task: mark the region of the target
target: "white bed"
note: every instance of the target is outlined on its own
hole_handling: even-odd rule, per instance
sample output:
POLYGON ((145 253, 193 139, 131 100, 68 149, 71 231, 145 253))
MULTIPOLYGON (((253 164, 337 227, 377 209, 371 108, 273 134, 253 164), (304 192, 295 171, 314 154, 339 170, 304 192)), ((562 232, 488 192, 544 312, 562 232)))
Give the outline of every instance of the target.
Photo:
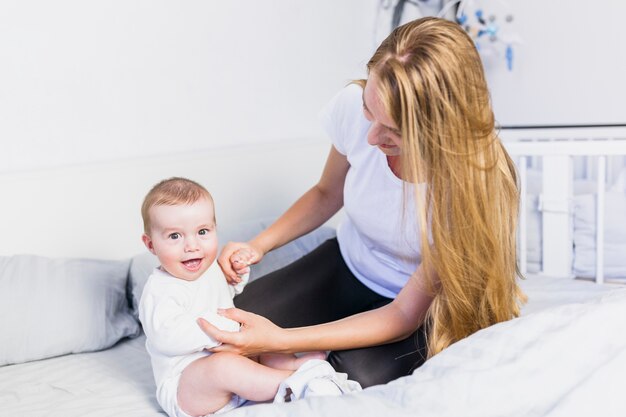
MULTIPOLYGON (((249 406, 231 414, 248 416, 327 415, 381 416, 384 412, 394 416, 408 415, 437 416, 504 416, 561 415, 570 417, 580 415, 624 416, 626 401, 618 395, 626 363, 626 290, 612 291, 613 287, 572 280, 529 276, 522 286, 530 297, 523 318, 488 329, 449 349, 410 376, 387 386, 368 389, 350 398, 308 399, 305 404, 249 406), (610 292, 622 301, 617 305, 600 300, 610 292), (567 395, 576 389, 576 395, 567 395)), ((165 415, 156 402, 149 358, 144 348, 145 335, 126 340, 109 349, 98 352, 75 354, 0 368, 0 416, 5 417, 148 417, 165 415)))
MULTIPOLYGON (((529 416, 626 415, 626 402, 616 394, 626 361, 626 292, 620 286, 575 280, 568 277, 549 277, 529 274, 522 286, 530 298, 521 318, 486 329, 447 349, 411 375, 395 382, 341 398, 312 398, 291 404, 246 406, 230 413, 234 416, 297 416, 356 415, 363 417, 387 415, 460 416, 529 416)), ((12 239, 0 240, 0 258, 23 253, 58 257, 145 260, 139 237, 142 230, 138 206, 148 187, 163 177, 182 174, 206 184, 216 198, 218 223, 223 240, 254 233, 254 228, 283 211, 297 196, 317 179, 329 146, 326 141, 275 144, 271 146, 246 149, 223 149, 217 151, 65 168, 41 172, 16 173, 0 176, 0 192, 9 197, 0 208, 0 230, 12 239)), ((144 349, 144 336, 123 339, 112 347, 95 352, 76 353, 0 366, 0 417, 85 416, 147 417, 164 415, 156 403, 149 359, 144 349)), ((38 338, 40 322, 4 309, 0 301, 0 331, 6 326, 32 328, 30 343, 45 345, 50 339, 38 338)), ((311 240, 284 248, 264 270, 268 270, 310 249, 311 240)), ((0 333, 0 350, 12 341, 6 334, 0 333)), ((25 309, 38 310, 25 299, 25 309)), ((54 315, 55 311, 38 311, 39 315, 54 315)), ((325 231, 313 239, 325 239, 325 231)), ((0 263, 0 286, 4 280, 0 263)))
POLYGON ((74 354, 20 364, 0 367, 0 413, 3 417, 40 416, 53 417, 86 416, 95 417, 102 416, 145 417, 165 415, 160 410, 155 397, 155 387, 151 370, 150 360, 145 351, 145 335, 136 338, 124 340, 113 347, 99 352, 74 354))

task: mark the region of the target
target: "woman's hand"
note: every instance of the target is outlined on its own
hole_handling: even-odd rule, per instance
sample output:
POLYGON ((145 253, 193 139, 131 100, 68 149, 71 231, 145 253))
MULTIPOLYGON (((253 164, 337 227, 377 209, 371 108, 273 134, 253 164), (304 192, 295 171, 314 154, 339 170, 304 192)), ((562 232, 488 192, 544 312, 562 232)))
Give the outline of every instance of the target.
POLYGON ((221 330, 200 317, 197 321, 198 325, 208 335, 223 344, 209 350, 212 352, 230 352, 239 354, 245 356, 253 356, 264 353, 275 352, 280 353, 284 348, 281 343, 287 331, 272 323, 271 321, 261 316, 235 308, 230 309, 220 310, 217 312, 222 316, 241 323, 241 327, 239 332, 232 332, 221 330))
POLYGON ((235 242, 229 242, 222 250, 218 258, 218 262, 227 280, 228 284, 235 285, 241 282, 241 276, 250 272, 249 266, 259 262, 265 254, 262 251, 249 243, 235 242))

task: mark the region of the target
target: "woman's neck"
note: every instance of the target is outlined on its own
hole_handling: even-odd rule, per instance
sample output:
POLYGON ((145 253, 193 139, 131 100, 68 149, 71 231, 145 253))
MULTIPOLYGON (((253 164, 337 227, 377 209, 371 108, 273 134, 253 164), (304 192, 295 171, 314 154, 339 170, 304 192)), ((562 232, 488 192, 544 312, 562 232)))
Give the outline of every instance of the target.
POLYGON ((398 156, 386 156, 388 166, 393 173, 396 177, 402 180, 404 180, 404 179, 401 174, 401 158, 398 154, 398 156))

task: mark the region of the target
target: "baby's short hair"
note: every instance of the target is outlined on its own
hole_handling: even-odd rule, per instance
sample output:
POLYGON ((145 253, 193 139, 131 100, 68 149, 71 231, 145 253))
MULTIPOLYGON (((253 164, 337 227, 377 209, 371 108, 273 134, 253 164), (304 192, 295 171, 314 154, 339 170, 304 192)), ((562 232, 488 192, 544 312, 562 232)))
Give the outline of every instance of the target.
POLYGON ((180 177, 173 177, 161 181, 152 187, 144 199, 141 209, 145 233, 149 234, 151 224, 149 213, 150 208, 154 206, 165 205, 175 205, 192 204, 205 197, 213 205, 213 200, 211 194, 201 185, 194 181, 180 177))

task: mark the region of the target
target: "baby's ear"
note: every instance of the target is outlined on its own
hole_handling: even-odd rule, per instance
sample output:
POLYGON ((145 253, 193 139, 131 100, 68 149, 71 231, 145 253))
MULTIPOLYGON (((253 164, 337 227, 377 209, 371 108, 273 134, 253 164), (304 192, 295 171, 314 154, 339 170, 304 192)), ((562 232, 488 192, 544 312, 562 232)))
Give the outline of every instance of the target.
POLYGON ((144 244, 147 248, 152 254, 156 254, 155 253, 152 241, 150 237, 146 234, 144 233, 142 236, 142 240, 144 244))

